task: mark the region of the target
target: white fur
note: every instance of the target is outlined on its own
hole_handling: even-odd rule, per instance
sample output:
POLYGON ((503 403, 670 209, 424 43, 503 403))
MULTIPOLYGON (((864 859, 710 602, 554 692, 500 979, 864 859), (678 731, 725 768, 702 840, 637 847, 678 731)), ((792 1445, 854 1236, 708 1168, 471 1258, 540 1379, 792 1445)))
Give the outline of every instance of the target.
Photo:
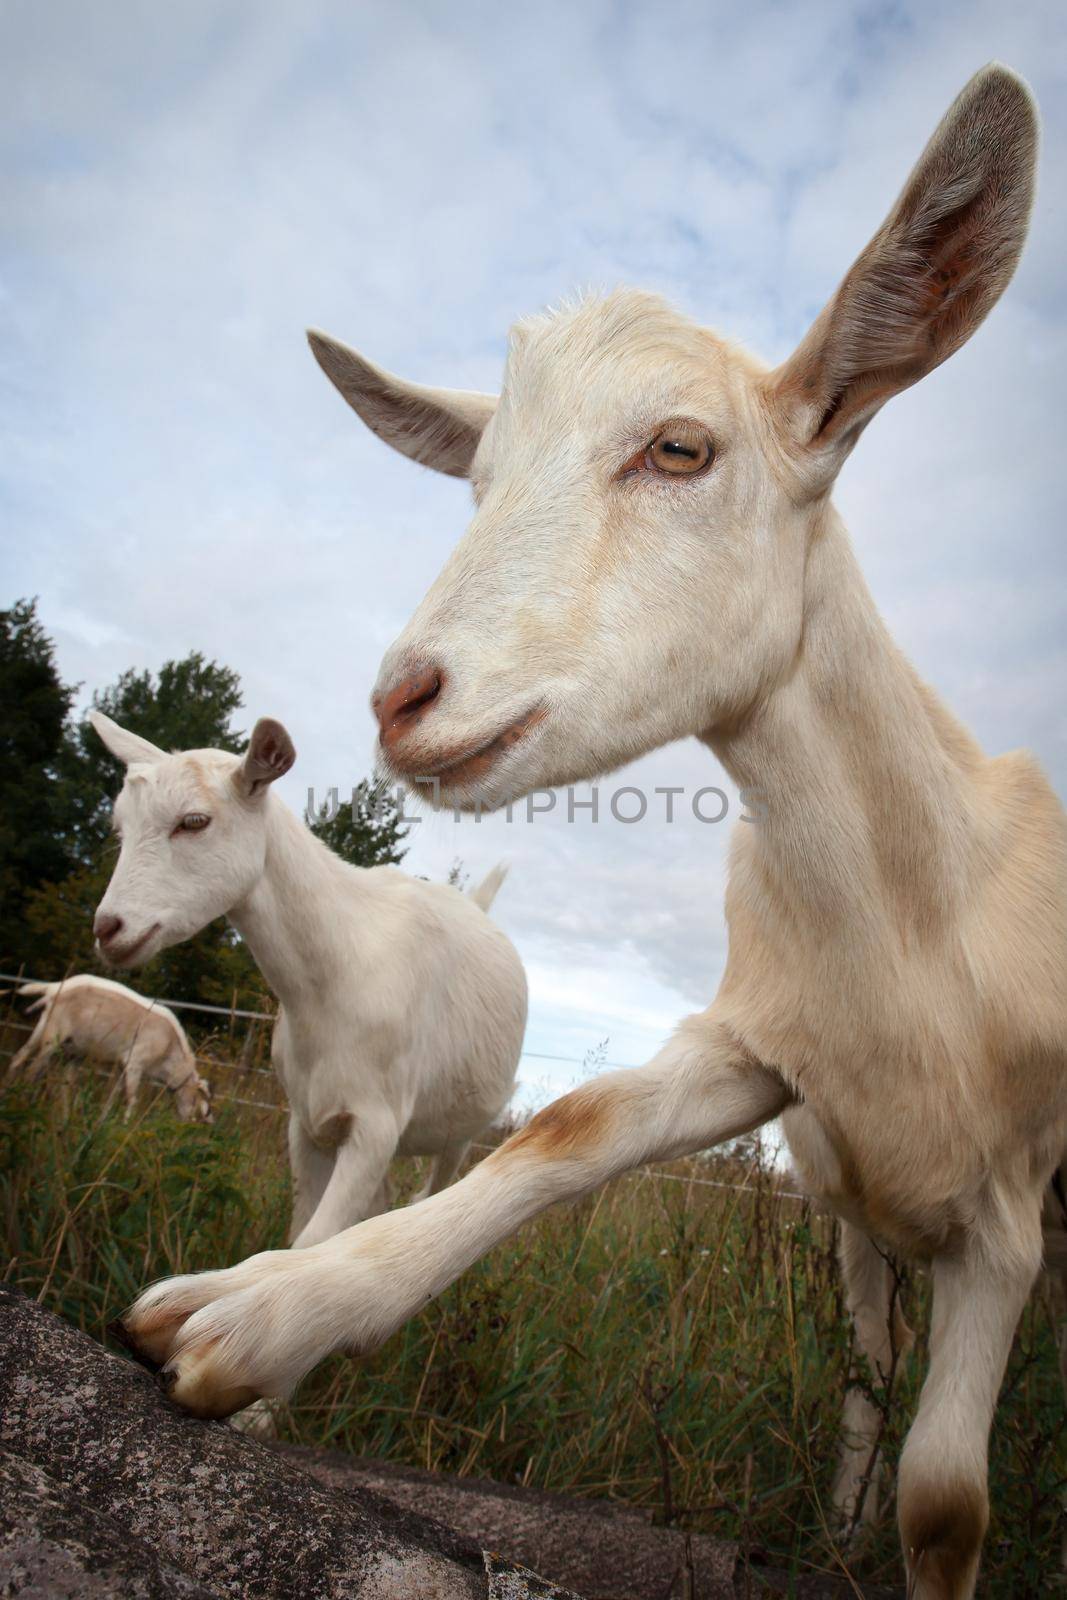
POLYGON ((392 866, 358 869, 336 858, 271 791, 271 783, 296 755, 278 724, 259 723, 245 758, 212 749, 168 755, 128 744, 130 735, 98 712, 92 722, 115 755, 133 759, 113 813, 122 848, 97 918, 121 917, 123 943, 112 959, 142 962, 225 913, 244 939, 280 1003, 271 1054, 290 1106, 289 1149, 295 1187, 292 1243, 304 1248, 388 1206, 387 1171, 394 1154, 435 1156, 427 1193, 450 1182, 469 1144, 503 1111, 512 1091, 527 1016, 525 976, 514 946, 485 914, 504 874, 499 867, 473 895, 410 877, 392 866), (185 832, 177 826, 189 814, 211 818, 203 831, 185 832))
POLYGON ((321 335, 312 344, 328 374, 376 433, 428 464, 469 471, 478 508, 468 532, 384 663, 376 697, 389 765, 411 779, 437 776, 445 802, 498 804, 510 794, 592 776, 676 737, 699 736, 744 789, 763 791, 764 820, 736 832, 726 904, 731 953, 717 998, 642 1070, 606 1076, 562 1098, 448 1192, 335 1237, 296 1259, 277 1254, 150 1288, 126 1319, 136 1344, 168 1367, 177 1401, 204 1415, 224 1414, 257 1393, 284 1394, 329 1349, 369 1350, 492 1245, 540 1210, 639 1162, 677 1156, 746 1130, 781 1112, 804 1179, 862 1235, 851 1257, 850 1297, 874 1355, 889 1306, 863 1239, 931 1256, 935 1295, 930 1371, 900 1469, 898 1508, 912 1600, 965 1600, 972 1592, 987 1512, 985 1444, 1015 1320, 1040 1262, 1042 1192, 1067 1142, 1067 827, 1059 802, 1029 756, 987 759, 895 649, 865 585, 829 495, 839 468, 878 406, 950 355, 972 332, 1008 283, 1025 235, 1033 188, 1037 123, 1027 90, 997 66, 978 74, 946 115, 888 217, 794 355, 773 373, 648 295, 618 293, 527 322, 514 333, 499 403, 411 388, 321 335), (681 481, 656 469, 652 444, 672 419, 706 431, 716 451, 708 471, 681 481), (416 715, 404 712, 405 683, 423 686, 416 715))
POLYGON ((42 1072, 50 1052, 61 1047, 100 1061, 122 1064, 127 1117, 131 1115, 140 1086, 145 1077, 174 1093, 176 1114, 184 1120, 211 1120, 209 1085, 197 1073, 195 1058, 179 1020, 160 1002, 143 997, 118 982, 82 973, 54 983, 32 982, 21 985, 19 995, 37 997, 29 1012, 41 1012, 30 1038, 10 1063, 9 1076, 34 1081, 42 1072))

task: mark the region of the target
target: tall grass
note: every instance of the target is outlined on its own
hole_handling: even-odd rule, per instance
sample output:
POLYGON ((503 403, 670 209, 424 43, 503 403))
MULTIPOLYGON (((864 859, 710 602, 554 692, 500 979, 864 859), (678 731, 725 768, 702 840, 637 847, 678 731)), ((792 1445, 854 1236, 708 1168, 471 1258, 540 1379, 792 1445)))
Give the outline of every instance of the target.
MULTIPOLYGON (((630 1175, 572 1208, 553 1210, 492 1253, 367 1360, 330 1359, 305 1382, 282 1420, 287 1437, 460 1474, 475 1474, 644 1506, 658 1520, 736 1540, 750 1559, 806 1571, 850 1572, 857 1582, 899 1582, 900 1567, 891 1505, 878 1533, 847 1553, 835 1539, 828 1496, 851 1345, 835 1266, 832 1222, 778 1193, 771 1174, 755 1165, 688 1163, 630 1175), (740 1189, 707 1186, 708 1177, 740 1183, 740 1189)), ((284 1241, 289 1201, 282 1116, 270 1110, 224 1102, 214 1127, 181 1125, 159 1099, 128 1125, 106 1106, 106 1085, 88 1071, 55 1067, 42 1087, 9 1089, 0 1102, 0 1209, 5 1277, 96 1337, 143 1284, 160 1275, 229 1263, 284 1241)), ((1023 1315, 991 1444, 993 1515, 984 1568, 985 1595, 1038 1596, 1056 1568, 1059 1499, 1067 1481, 1067 1451, 1052 1316, 1045 1294, 1037 1292, 1023 1315)), ((917 1354, 897 1374, 884 1439, 892 1462, 917 1398, 927 1319, 925 1282, 914 1273, 903 1285, 906 1310, 919 1331, 917 1354)), ((252 1100, 269 1093, 269 1079, 255 1078, 252 1100)))

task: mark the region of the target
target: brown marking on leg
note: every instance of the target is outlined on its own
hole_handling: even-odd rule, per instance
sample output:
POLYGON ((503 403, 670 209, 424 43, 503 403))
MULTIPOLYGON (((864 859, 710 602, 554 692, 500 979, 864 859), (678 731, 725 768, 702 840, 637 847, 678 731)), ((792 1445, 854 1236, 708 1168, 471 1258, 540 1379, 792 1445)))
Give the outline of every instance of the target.
POLYGON ((321 1146, 335 1149, 348 1140, 351 1134, 355 1119, 350 1112, 338 1112, 323 1120, 317 1127, 315 1131, 316 1142, 321 1146))
POLYGON ((923 1595, 938 1600, 960 1600, 969 1596, 988 1522, 988 1498, 982 1485, 958 1481, 952 1482, 919 1481, 900 1486, 898 1493, 901 1537, 912 1584, 921 1582, 923 1595))
POLYGON ((523 1150, 531 1150, 544 1157, 578 1156, 590 1148, 602 1144, 609 1118, 608 1103, 603 1091, 588 1085, 562 1097, 537 1114, 496 1152, 497 1157, 523 1150))

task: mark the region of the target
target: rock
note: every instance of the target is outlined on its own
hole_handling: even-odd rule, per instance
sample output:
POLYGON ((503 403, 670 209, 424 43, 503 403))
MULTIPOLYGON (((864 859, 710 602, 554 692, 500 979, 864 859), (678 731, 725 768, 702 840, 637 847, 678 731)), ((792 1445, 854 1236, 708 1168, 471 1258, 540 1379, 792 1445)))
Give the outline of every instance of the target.
MULTIPOLYGON (((792 1594, 813 1600, 856 1596, 855 1585, 813 1575, 797 1580, 763 1567, 742 1570, 736 1547, 710 1538, 657 1528, 638 1509, 469 1479, 451 1479, 405 1467, 291 1446, 266 1446, 222 1423, 198 1422, 171 1405, 148 1373, 76 1331, 15 1290, 0 1286, 0 1595, 27 1600, 220 1600, 230 1597, 269 1600, 648 1600, 733 1600, 740 1595, 792 1594)), ((893 1592, 864 1587, 867 1600, 893 1592)))
POLYGON ((680 1530, 655 1527, 644 1512, 623 1505, 510 1486, 481 1479, 448 1477, 404 1466, 289 1445, 273 1447, 299 1464, 320 1483, 338 1489, 370 1489, 402 1506, 459 1529, 486 1548, 506 1551, 512 1558, 594 1600, 658 1600, 662 1596, 689 1594, 692 1600, 735 1600, 738 1553, 734 1544, 694 1533, 687 1549, 685 1535, 680 1530), (683 1573, 691 1586, 683 1588, 683 1573))
POLYGON ((149 1546, 134 1540, 105 1517, 98 1515, 32 1464, 4 1454, 0 1458, 0 1595, 17 1595, 22 1600, 133 1600, 212 1600, 212 1592, 159 1559, 149 1546))
MULTIPOLYGON (((790 1595, 796 1600, 855 1600, 860 1590, 853 1580, 821 1574, 794 1575, 754 1562, 745 1567, 739 1547, 728 1541, 694 1533, 687 1543, 682 1531, 654 1526, 648 1513, 637 1507, 552 1493, 475 1478, 455 1478, 394 1463, 294 1445, 274 1444, 273 1449, 297 1462, 321 1484, 338 1490, 371 1491, 401 1506, 453 1527, 489 1550, 497 1549, 590 1600, 733 1600, 790 1595)), ((863 1600, 904 1600, 900 1589, 864 1585, 863 1600)))
POLYGON ((197 1422, 171 1405, 147 1373, 63 1323, 17 1291, 0 1286, 0 1451, 9 1457, 10 1499, 0 1592, 27 1597, 181 1596, 258 1597, 270 1600, 525 1600, 569 1600, 564 1592, 505 1560, 487 1556, 476 1542, 365 1490, 325 1488, 290 1460, 221 1424, 197 1422))

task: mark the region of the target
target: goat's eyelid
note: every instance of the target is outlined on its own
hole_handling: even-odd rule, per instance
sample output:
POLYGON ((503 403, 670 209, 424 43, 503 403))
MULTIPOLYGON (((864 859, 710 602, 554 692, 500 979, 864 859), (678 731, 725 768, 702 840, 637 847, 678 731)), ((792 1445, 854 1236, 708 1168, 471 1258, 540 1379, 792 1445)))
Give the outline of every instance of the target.
POLYGON ((182 833, 196 833, 204 831, 210 824, 212 819, 208 813, 195 811, 191 811, 183 814, 178 820, 172 830, 172 837, 182 833))

